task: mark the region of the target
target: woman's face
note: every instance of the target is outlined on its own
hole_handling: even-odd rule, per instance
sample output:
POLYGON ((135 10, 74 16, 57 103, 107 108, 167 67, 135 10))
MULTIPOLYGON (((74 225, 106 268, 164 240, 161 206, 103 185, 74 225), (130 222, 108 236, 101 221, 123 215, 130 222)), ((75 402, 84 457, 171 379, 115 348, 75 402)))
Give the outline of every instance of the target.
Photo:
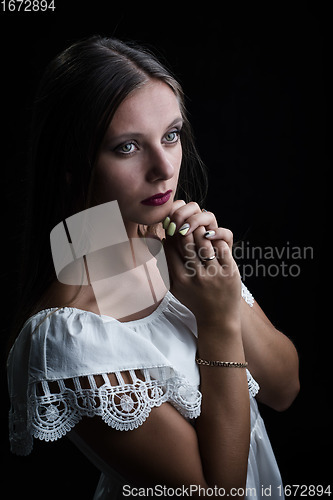
POLYGON ((117 200, 129 235, 137 235, 137 224, 152 225, 164 219, 169 213, 174 197, 177 185, 182 156, 182 151, 180 139, 180 132, 183 122, 179 105, 176 96, 168 85, 158 80, 150 80, 139 89, 135 91, 120 104, 108 128, 101 147, 96 164, 94 190, 95 199, 100 203, 117 200))

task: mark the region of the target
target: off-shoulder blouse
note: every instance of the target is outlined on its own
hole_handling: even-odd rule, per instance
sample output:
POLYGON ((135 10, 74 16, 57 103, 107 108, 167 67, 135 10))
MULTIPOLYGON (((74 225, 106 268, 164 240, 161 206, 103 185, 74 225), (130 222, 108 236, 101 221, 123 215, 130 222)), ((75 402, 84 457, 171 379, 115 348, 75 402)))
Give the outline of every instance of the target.
MULTIPOLYGON (((108 425, 120 431, 131 431, 144 423, 152 408, 169 401, 188 421, 193 421, 200 415, 201 401, 199 369, 195 361, 197 342, 197 327, 195 318, 191 311, 174 297, 171 292, 167 292, 164 298, 155 311, 145 318, 124 323, 113 318, 74 308, 67 307, 42 310, 27 320, 8 357, 8 381, 11 406, 9 418, 11 450, 16 454, 27 455, 31 452, 34 438, 46 441, 53 441, 67 435, 101 471, 101 477, 94 498, 103 500, 122 498, 122 489, 126 482, 123 478, 95 455, 75 433, 75 425, 85 416, 89 417, 98 416, 108 425), (115 376, 116 384, 110 382, 110 373, 115 376)), ((251 435, 246 490, 246 496, 252 499, 261 498, 261 492, 271 490, 271 498, 282 498, 283 492, 281 477, 268 436, 255 399, 260 387, 247 370, 251 412, 251 435)), ((253 297, 242 283, 242 296, 249 306, 253 306, 253 297)))

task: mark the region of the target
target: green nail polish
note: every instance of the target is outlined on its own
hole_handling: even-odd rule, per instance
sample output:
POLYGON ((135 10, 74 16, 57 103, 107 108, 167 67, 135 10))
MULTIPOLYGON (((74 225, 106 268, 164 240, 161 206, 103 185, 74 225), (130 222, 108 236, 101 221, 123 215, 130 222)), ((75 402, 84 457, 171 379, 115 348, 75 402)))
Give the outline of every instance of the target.
POLYGON ((172 236, 174 235, 176 228, 176 224, 173 222, 171 222, 168 227, 167 231, 167 235, 172 236))
POLYGON ((182 225, 178 232, 183 236, 185 236, 189 230, 190 229, 190 225, 187 223, 186 223, 182 225))
POLYGON ((167 216, 164 220, 163 223, 163 228, 166 230, 168 227, 170 223, 170 217, 167 216))

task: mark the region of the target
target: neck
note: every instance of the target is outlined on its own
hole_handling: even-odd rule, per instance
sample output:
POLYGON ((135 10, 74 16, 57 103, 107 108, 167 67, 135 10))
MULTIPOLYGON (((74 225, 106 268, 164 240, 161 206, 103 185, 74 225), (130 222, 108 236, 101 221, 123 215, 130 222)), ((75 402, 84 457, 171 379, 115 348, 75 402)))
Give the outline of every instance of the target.
POLYGON ((144 227, 146 226, 142 226, 136 223, 124 221, 125 228, 129 239, 132 238, 137 238, 139 234, 140 234, 139 229, 144 227))

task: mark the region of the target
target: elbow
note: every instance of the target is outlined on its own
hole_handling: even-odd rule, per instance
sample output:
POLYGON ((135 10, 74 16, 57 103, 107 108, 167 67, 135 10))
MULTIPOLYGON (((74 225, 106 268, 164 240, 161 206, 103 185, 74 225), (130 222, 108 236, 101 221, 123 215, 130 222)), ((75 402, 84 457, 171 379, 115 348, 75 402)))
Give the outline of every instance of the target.
POLYGON ((300 382, 298 376, 297 379, 291 384, 285 390, 280 392, 279 397, 276 397, 271 407, 278 412, 282 412, 287 410, 292 404, 298 395, 300 390, 300 382))
POLYGON ((292 404, 296 398, 300 390, 300 383, 299 379, 298 374, 296 375, 285 379, 283 384, 276 384, 268 386, 262 386, 257 396, 258 401, 266 405, 276 411, 282 412, 288 409, 292 404))
POLYGON ((295 354, 296 354, 294 363, 289 365, 289 370, 284 369, 284 376, 278 377, 280 380, 280 384, 276 384, 272 404, 268 406, 270 406, 275 410, 279 412, 286 411, 292 404, 294 402, 300 391, 299 366, 298 357, 295 349, 295 354))

